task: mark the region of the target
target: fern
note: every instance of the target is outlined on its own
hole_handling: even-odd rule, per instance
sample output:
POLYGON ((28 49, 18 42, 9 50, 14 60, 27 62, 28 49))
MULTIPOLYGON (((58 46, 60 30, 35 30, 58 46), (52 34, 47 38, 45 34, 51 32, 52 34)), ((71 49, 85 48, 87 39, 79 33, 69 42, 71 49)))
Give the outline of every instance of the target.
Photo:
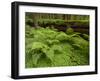
POLYGON ((83 34, 83 36, 81 36, 81 33, 75 32, 71 29, 67 29, 66 34, 65 32, 57 31, 56 29, 47 27, 48 28, 32 28, 28 26, 26 26, 25 35, 26 39, 25 37, 25 54, 26 52, 25 61, 25 66, 26 68, 41 67, 52 67, 56 66, 54 67, 61 66, 71 66, 84 65, 88 65, 89 63, 89 36, 87 34, 83 34))
POLYGON ((67 40, 69 39, 69 36, 63 32, 60 32, 56 37, 56 39, 60 41, 67 40))
POLYGON ((70 26, 66 31, 67 34, 73 34, 74 31, 70 26))
POLYGON ((32 57, 32 61, 35 66, 37 66, 38 61, 40 58, 42 54, 41 53, 39 54, 33 54, 32 57))

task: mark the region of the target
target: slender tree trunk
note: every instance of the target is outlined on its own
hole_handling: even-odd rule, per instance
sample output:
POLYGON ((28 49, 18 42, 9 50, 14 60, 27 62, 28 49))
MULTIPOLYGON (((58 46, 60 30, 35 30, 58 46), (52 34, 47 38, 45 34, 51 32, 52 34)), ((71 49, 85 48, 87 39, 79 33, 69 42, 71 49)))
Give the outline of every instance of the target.
POLYGON ((38 24, 37 17, 38 19, 37 15, 39 14, 33 14, 33 15, 34 27, 38 28, 36 27, 38 27, 38 24))

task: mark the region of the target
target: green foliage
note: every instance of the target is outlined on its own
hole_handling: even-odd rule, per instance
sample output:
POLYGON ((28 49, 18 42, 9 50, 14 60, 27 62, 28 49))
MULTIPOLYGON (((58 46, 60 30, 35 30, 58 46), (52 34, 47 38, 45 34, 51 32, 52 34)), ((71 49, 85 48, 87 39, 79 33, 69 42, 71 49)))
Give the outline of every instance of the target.
POLYGON ((85 40, 89 40, 89 35, 85 34, 83 34, 83 37, 85 40))
POLYGON ((66 34, 64 32, 60 32, 56 37, 57 40, 61 41, 68 40, 70 37, 66 34))
POLYGON ((67 24, 70 24, 70 26, 83 27, 88 27, 89 25, 89 20, 69 20, 64 22, 67 24))
POLYGON ((26 24, 28 22, 33 23, 33 20, 27 16, 26 16, 25 20, 26 24))
POLYGON ((70 24, 71 28, 73 26, 82 27, 80 26, 87 27, 89 26, 89 21, 87 20, 69 20, 55 19, 39 19, 38 22, 39 26, 43 27, 52 26, 69 26, 70 24))
POLYGON ((55 30, 57 29, 52 28, 52 29, 48 27, 46 28, 32 28, 28 26, 26 26, 25 37, 26 35, 25 46, 25 54, 26 52, 25 61, 25 66, 26 68, 41 67, 46 67, 63 66, 71 66, 84 65, 88 65, 89 63, 89 41, 84 39, 86 38, 85 37, 86 36, 87 38, 87 35, 86 35, 82 35, 85 36, 83 37, 80 36, 80 33, 76 33, 71 29, 67 30, 66 33, 59 31, 55 30))
POLYGON ((74 30, 70 27, 68 29, 67 27, 66 33, 69 34, 73 34, 74 30))

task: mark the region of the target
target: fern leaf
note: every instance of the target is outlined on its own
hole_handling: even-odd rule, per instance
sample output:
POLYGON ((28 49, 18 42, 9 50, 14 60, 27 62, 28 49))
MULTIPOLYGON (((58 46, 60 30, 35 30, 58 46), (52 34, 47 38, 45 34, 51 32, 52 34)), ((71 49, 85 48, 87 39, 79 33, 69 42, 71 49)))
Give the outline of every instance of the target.
POLYGON ((40 58, 42 54, 33 54, 32 57, 32 61, 34 65, 37 65, 37 63, 40 58))

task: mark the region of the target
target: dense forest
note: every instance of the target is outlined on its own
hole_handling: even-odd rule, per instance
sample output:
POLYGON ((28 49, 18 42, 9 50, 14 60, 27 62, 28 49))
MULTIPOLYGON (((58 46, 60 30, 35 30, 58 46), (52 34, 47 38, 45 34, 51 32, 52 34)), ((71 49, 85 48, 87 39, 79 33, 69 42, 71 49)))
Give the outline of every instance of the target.
POLYGON ((89 34, 89 16, 87 15, 76 15, 66 14, 68 15, 64 14, 51 14, 43 13, 45 14, 37 13, 33 13, 35 14, 30 13, 26 13, 26 23, 31 26, 34 27, 40 27, 38 26, 43 27, 49 27, 47 26, 52 27, 54 27, 60 30, 65 31, 69 26, 74 29, 74 31, 78 32, 85 33, 89 34))
POLYGON ((34 13, 26 12, 25 19, 25 54, 26 52, 25 61, 25 66, 26 68, 43 67, 51 67, 66 66, 70 66, 89 65, 89 15, 80 15, 66 14, 62 14, 44 13, 34 13))

